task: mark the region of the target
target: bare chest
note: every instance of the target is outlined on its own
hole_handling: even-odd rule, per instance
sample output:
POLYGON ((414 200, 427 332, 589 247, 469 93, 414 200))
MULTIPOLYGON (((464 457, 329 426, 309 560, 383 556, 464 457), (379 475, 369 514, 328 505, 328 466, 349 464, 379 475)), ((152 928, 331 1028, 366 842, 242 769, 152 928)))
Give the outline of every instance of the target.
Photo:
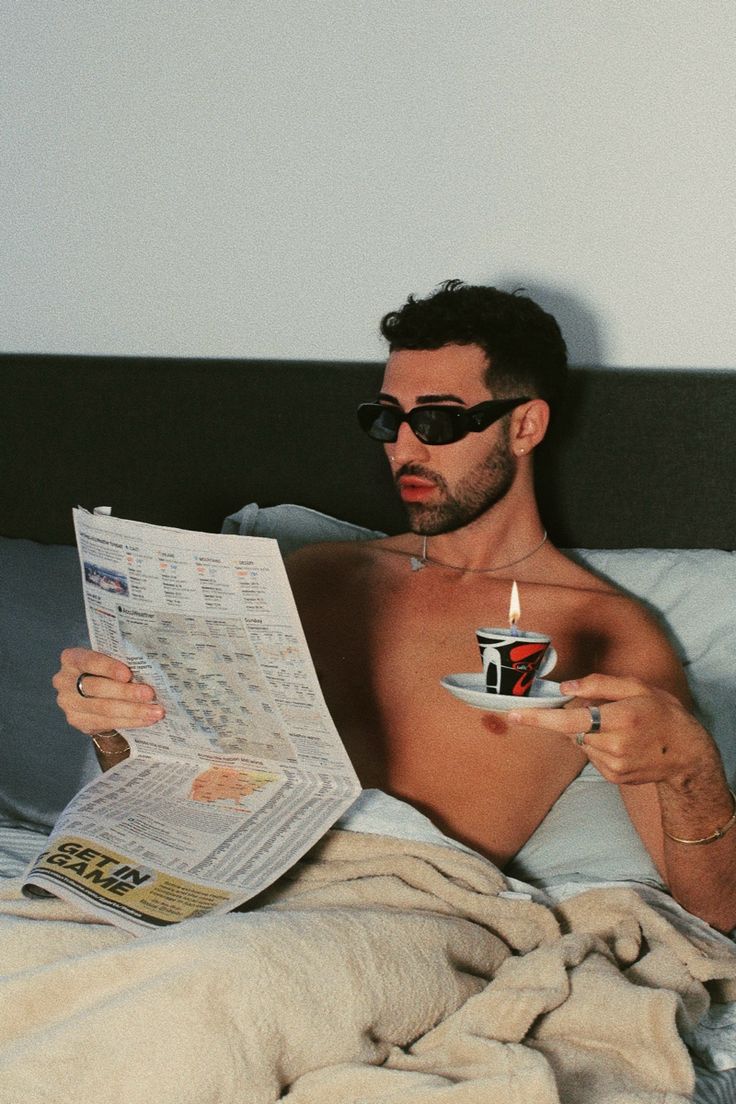
MULTIPOLYGON (((566 740, 515 727, 511 732, 501 716, 474 709, 456 700, 440 684, 446 674, 480 670, 480 658, 474 634, 477 626, 507 624, 510 582, 500 581, 482 586, 442 586, 427 578, 408 578, 395 587, 385 586, 380 597, 362 589, 340 605, 350 616, 334 615, 325 609, 307 633, 330 710, 364 786, 377 786, 416 805, 444 829, 502 863, 519 849, 578 770, 583 760, 566 740)), ((540 597, 526 600, 526 627, 551 634, 560 657, 555 679, 581 674, 585 653, 591 647, 573 607, 553 609, 540 597)))

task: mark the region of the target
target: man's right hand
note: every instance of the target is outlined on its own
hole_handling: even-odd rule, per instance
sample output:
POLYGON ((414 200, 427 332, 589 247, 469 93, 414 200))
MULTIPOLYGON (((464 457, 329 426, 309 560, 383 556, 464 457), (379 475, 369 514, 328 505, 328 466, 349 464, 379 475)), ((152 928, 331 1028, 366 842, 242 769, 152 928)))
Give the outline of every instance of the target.
POLYGON ((131 670, 125 664, 102 653, 82 648, 72 648, 62 651, 60 668, 51 681, 57 692, 57 701, 71 726, 88 735, 124 728, 139 728, 148 726, 163 718, 165 711, 155 700, 155 691, 148 685, 134 682, 131 670), (83 675, 81 682, 83 695, 78 691, 78 679, 83 675))

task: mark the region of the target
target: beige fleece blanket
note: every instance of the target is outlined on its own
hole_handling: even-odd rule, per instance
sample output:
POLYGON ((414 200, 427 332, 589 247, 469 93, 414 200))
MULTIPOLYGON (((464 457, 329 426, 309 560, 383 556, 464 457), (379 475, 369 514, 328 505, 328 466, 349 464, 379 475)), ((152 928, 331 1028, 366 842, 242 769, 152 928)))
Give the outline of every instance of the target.
POLYGON ((22 899, 17 879, 5 884, 0 901, 0 1103, 7 1104, 269 1104, 285 1096, 291 1104, 558 1104, 643 1104, 685 1101, 693 1087, 692 1065, 676 1028, 702 1017, 712 997, 736 999, 736 956, 730 946, 684 936, 628 889, 601 889, 582 894, 554 910, 526 899, 505 896, 506 882, 490 863, 448 848, 334 830, 284 879, 247 912, 187 922, 140 938, 89 920, 63 901, 22 899))

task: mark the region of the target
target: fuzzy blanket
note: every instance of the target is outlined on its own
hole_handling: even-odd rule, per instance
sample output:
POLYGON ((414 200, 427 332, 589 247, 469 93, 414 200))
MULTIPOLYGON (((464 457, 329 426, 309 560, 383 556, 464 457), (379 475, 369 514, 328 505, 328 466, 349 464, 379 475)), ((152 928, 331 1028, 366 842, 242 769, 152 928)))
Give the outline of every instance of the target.
POLYGON ((697 1023, 713 999, 736 999, 736 952, 717 940, 687 938, 628 888, 585 892, 553 909, 508 893, 505 879, 489 862, 444 847, 334 830, 285 878, 244 912, 188 922, 139 938, 88 919, 60 900, 24 900, 17 880, 7 881, 0 897, 0 1103, 5 1104, 270 1104, 285 1095, 290 1104, 579 1104, 675 1104, 688 1098, 694 1083, 691 1062, 677 1029, 697 1023))

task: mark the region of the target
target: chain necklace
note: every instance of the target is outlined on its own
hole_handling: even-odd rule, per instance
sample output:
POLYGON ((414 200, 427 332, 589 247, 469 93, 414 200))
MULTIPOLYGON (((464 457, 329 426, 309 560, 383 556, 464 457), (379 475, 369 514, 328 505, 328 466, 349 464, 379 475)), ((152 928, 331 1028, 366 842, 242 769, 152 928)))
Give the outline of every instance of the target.
POLYGON ((423 537, 421 557, 411 555, 410 562, 412 571, 419 571, 429 565, 437 566, 456 571, 467 573, 487 573, 496 572, 516 565, 530 558, 544 545, 548 538, 548 534, 545 530, 541 541, 525 554, 507 563, 486 568, 463 567, 446 563, 430 557, 427 552, 428 538, 426 533, 423 537))

